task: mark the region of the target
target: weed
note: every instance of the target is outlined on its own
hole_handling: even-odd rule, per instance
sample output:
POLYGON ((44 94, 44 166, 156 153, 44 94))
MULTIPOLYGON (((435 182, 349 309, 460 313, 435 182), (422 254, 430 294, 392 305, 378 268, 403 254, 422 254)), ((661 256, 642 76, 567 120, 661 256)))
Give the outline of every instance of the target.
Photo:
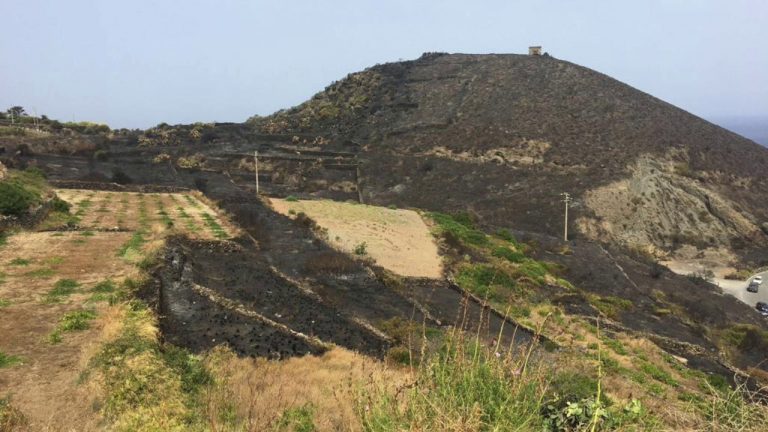
POLYGON ((285 198, 285 201, 290 202, 298 202, 299 200, 298 198, 292 195, 290 195, 285 198))
POLYGON ((276 425, 276 430, 279 431, 304 432, 312 432, 317 431, 313 421, 314 414, 314 410, 310 403, 302 406, 288 409, 283 412, 276 425))
POLYGON ((210 214, 206 213, 202 213, 202 217, 212 233, 216 239, 223 239, 228 237, 226 232, 216 221, 210 214))
POLYGON ((40 278, 44 279, 52 277, 56 272, 53 269, 46 267, 40 269, 32 271, 25 273, 25 275, 36 278, 40 278))
POLYGON ((101 282, 100 282, 93 287, 91 291, 95 293, 110 293, 114 292, 116 287, 114 283, 111 279, 107 279, 101 282))
POLYGON ((29 423, 27 419, 21 411, 11 405, 10 400, 10 396, 6 397, 0 398, 0 430, 5 431, 25 430, 29 423))
POLYGON ((117 256, 124 258, 129 258, 138 254, 140 254, 141 248, 146 241, 143 229, 135 232, 132 236, 126 243, 122 245, 118 252, 117 256))
POLYGON ((502 258, 513 263, 519 263, 523 262, 526 258, 524 254, 520 252, 513 250, 508 247, 503 246, 499 246, 493 250, 492 254, 493 256, 502 258))
POLYGON ((62 340, 62 333, 68 332, 81 331, 90 328, 90 321, 96 318, 96 312, 92 310, 82 310, 66 313, 59 321, 59 323, 52 333, 49 335, 48 339, 49 343, 54 344, 60 343, 62 340))
POLYGON ((22 359, 18 356, 13 355, 9 355, 1 351, 0 352, 0 368, 3 368, 13 366, 22 362, 22 359))
POLYGON ((452 216, 442 213, 432 212, 427 215, 438 225, 441 232, 445 235, 447 234, 464 243, 477 246, 484 246, 490 243, 486 234, 476 229, 471 221, 468 217, 458 216, 452 216))
POLYGON ((183 195, 185 199, 191 206, 195 208, 199 208, 200 206, 199 202, 195 199, 189 195, 185 195, 187 194, 183 195))
POLYGON ((31 264, 33 260, 20 258, 15 258, 8 264, 15 266, 27 266, 31 264))
POLYGON ((617 319, 622 311, 631 310, 633 306, 632 302, 629 300, 613 296, 602 297, 594 295, 591 299, 590 303, 606 316, 613 319, 617 319))
POLYGON ((49 291, 46 297, 48 301, 54 301, 62 297, 70 295, 75 292, 78 287, 79 287, 79 283, 74 280, 70 279, 59 279, 54 285, 53 289, 49 291))
POLYGON ((0 285, 4 284, 6 280, 7 274, 3 272, 0 272, 0 285))
POLYGON ((59 256, 54 256, 48 258, 44 260, 45 264, 53 266, 59 265, 64 262, 64 258, 59 256))
POLYGON ((357 255, 362 256, 367 255, 367 242, 363 242, 356 245, 353 250, 355 255, 357 255))
POLYGON ((482 298, 487 298, 499 302, 506 302, 510 293, 516 288, 516 282, 504 271, 491 265, 479 264, 477 265, 466 265, 461 267, 456 277, 456 282, 463 288, 482 298))
POLYGON ((0 308, 2 308, 7 307, 11 305, 11 301, 4 299, 0 298, 0 308))
POLYGON ((679 383, 674 379, 670 373, 656 365, 652 363, 644 361, 640 361, 639 364, 640 370, 649 376, 658 381, 674 387, 679 386, 679 383))
POLYGON ((629 354, 627 350, 621 342, 615 339, 605 337, 602 342, 607 346, 611 348, 615 353, 622 355, 627 355, 629 354))

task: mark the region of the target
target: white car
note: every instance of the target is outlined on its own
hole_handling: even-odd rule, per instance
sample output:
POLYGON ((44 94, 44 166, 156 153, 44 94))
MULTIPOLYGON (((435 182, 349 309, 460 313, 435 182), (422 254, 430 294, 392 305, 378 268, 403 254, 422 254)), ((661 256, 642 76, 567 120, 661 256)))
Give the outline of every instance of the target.
POLYGON ((763 281, 763 280, 762 276, 758 275, 753 278, 753 282, 759 285, 761 285, 763 281))

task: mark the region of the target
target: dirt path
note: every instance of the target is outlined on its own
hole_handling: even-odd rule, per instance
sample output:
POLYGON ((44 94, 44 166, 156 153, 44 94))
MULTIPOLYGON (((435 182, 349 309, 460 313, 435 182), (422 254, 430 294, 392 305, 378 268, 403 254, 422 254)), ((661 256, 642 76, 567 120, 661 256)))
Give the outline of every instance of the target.
POLYGON ((365 253, 375 260, 377 264, 402 276, 438 278, 442 276, 442 262, 436 246, 428 228, 417 212, 406 210, 322 200, 287 201, 283 199, 271 199, 271 203, 278 212, 285 215, 292 215, 303 212, 328 231, 328 239, 336 247, 345 252, 354 253, 356 248, 365 245, 365 253))

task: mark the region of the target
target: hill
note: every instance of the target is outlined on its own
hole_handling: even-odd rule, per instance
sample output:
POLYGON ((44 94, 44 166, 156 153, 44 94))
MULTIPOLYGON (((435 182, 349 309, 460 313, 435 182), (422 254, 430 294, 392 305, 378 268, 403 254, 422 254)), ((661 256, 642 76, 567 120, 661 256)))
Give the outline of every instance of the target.
POLYGON ((682 244, 723 248, 765 244, 766 237, 761 228, 768 215, 766 206, 758 197, 768 189, 762 173, 768 165, 768 151, 759 145, 602 74, 549 56, 426 54, 417 60, 381 65, 348 76, 294 109, 250 121, 262 131, 272 133, 310 133, 337 141, 351 141, 359 144, 360 188, 364 199, 373 203, 407 205, 443 211, 463 210, 468 204, 484 224, 555 234, 562 231, 560 192, 569 192, 576 197, 574 223, 579 233, 590 238, 633 245, 651 244, 662 250, 671 250, 682 244))

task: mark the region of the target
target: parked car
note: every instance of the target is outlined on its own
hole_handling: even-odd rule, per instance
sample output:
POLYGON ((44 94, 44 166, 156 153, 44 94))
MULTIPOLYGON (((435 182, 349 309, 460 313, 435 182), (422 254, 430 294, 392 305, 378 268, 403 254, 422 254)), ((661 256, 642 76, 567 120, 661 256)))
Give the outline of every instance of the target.
POLYGON ((753 281, 748 285, 747 290, 748 292, 757 293, 759 289, 759 284, 753 281))
POLYGON ((752 281, 760 285, 762 284, 763 280, 762 276, 758 275, 759 276, 755 276, 752 281))
POLYGON ((768 316, 768 303, 764 302, 757 302, 755 308, 764 316, 768 316))

